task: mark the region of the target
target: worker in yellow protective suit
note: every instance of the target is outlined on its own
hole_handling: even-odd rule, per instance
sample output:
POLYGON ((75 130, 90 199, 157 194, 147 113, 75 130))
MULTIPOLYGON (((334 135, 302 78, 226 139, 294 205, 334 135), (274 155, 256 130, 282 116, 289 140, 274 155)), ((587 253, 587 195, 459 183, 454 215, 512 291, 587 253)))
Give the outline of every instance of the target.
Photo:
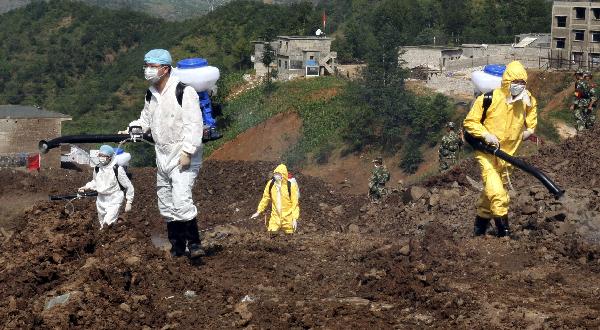
MULTIPOLYGON (((484 94, 478 97, 463 123, 464 129, 473 136, 499 148, 512 156, 517 150, 521 142, 533 134, 537 124, 537 101, 526 88, 527 74, 522 64, 516 60, 508 64, 502 78, 501 87, 493 91, 491 103, 488 109, 484 112, 484 94)), ((474 226, 474 232, 476 236, 485 235, 491 219, 494 219, 497 230, 497 236, 502 237, 510 235, 508 219, 509 196, 504 186, 507 182, 510 168, 510 164, 490 154, 476 151, 474 156, 480 165, 484 189, 478 202, 477 215, 474 226)))
POLYGON ((283 164, 279 164, 273 172, 273 177, 268 181, 264 190, 263 196, 259 204, 256 212, 250 217, 253 219, 257 218, 260 214, 265 211, 270 201, 272 206, 270 219, 268 223, 268 232, 273 233, 282 230, 287 234, 291 234, 295 232, 297 228, 297 223, 300 211, 299 206, 299 191, 297 183, 293 180, 288 180, 288 172, 287 167, 283 164))

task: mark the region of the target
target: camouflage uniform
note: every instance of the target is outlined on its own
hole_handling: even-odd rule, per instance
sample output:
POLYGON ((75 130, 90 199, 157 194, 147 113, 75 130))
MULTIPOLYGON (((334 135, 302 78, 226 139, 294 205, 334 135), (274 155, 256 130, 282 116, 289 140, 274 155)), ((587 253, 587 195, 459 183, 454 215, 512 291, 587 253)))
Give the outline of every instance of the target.
POLYGON ((388 170, 385 166, 381 164, 380 166, 377 166, 373 169, 371 177, 369 181, 369 198, 373 201, 379 200, 382 196, 386 194, 386 190, 385 185, 390 179, 390 174, 388 170))
POLYGON ((455 165, 458 159, 458 154, 463 144, 461 137, 453 129, 455 125, 447 125, 451 128, 450 132, 442 137, 441 144, 438 151, 439 153, 439 167, 440 173, 447 170, 454 165, 455 165))
POLYGON ((595 120, 595 115, 593 107, 597 100, 597 92, 594 84, 584 80, 580 80, 576 82, 575 96, 573 100, 574 114, 576 121, 576 125, 577 131, 582 131, 593 127, 595 120))

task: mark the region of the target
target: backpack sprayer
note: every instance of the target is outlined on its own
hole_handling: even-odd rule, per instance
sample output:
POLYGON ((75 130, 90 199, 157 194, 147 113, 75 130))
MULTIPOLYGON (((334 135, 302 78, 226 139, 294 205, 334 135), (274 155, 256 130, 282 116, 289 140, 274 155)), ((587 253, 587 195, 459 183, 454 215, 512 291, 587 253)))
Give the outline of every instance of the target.
MULTIPOLYGON (((476 150, 493 155, 532 175, 541 182, 556 199, 562 197, 565 191, 560 188, 540 170, 531 165, 519 158, 510 155, 503 151, 498 147, 491 146, 464 130, 463 134, 465 141, 471 145, 476 150)), ((475 92, 484 93, 483 108, 483 112, 481 120, 482 125, 485 120, 487 111, 492 102, 492 93, 495 88, 499 88, 501 83, 502 75, 505 69, 504 65, 488 65, 481 71, 472 72, 472 81, 475 87, 475 92)))

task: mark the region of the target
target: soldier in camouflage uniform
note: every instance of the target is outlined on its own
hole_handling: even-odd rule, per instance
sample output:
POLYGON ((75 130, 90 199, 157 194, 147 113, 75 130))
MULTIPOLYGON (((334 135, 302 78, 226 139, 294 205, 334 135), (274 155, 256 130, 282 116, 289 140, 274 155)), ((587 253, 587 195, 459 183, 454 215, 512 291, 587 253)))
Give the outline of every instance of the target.
POLYGON ((463 144, 463 142, 460 135, 455 132, 456 126, 452 121, 447 124, 448 133, 442 137, 441 143, 439 149, 439 171, 442 172, 447 170, 451 167, 455 165, 458 159, 458 155, 463 144))
POLYGON ((592 75, 590 71, 584 71, 580 69, 576 73, 577 80, 575 84, 575 91, 572 105, 571 106, 571 110, 573 110, 576 121, 576 127, 578 132, 592 128, 595 121, 595 116, 594 109, 597 99, 596 87, 591 79, 592 75))
POLYGON ((386 194, 386 190, 385 185, 390 179, 390 174, 387 168, 383 165, 383 161, 381 157, 379 157, 373 160, 374 166, 371 177, 369 181, 369 191, 368 196, 372 202, 378 202, 386 194))

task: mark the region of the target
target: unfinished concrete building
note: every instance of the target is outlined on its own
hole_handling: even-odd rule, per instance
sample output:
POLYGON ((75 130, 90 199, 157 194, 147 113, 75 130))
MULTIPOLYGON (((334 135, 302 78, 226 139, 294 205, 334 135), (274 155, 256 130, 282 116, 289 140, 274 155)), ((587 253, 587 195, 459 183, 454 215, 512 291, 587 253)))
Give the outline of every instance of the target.
POLYGON ((552 12, 552 25, 551 32, 552 38, 550 58, 552 67, 596 67, 600 66, 600 0, 590 1, 575 1, 554 1, 552 12))
MULTIPOLYGON (((272 69, 277 69, 278 75, 278 79, 286 80, 298 77, 311 77, 325 75, 331 75, 335 73, 336 65, 337 53, 331 51, 332 38, 313 36, 278 36, 274 41, 270 42, 271 46, 275 52, 275 60, 272 64, 272 69)), ((256 74, 260 76, 265 75, 267 71, 265 66, 261 62, 262 56, 266 42, 260 41, 254 43, 254 53, 252 57, 256 74)))

